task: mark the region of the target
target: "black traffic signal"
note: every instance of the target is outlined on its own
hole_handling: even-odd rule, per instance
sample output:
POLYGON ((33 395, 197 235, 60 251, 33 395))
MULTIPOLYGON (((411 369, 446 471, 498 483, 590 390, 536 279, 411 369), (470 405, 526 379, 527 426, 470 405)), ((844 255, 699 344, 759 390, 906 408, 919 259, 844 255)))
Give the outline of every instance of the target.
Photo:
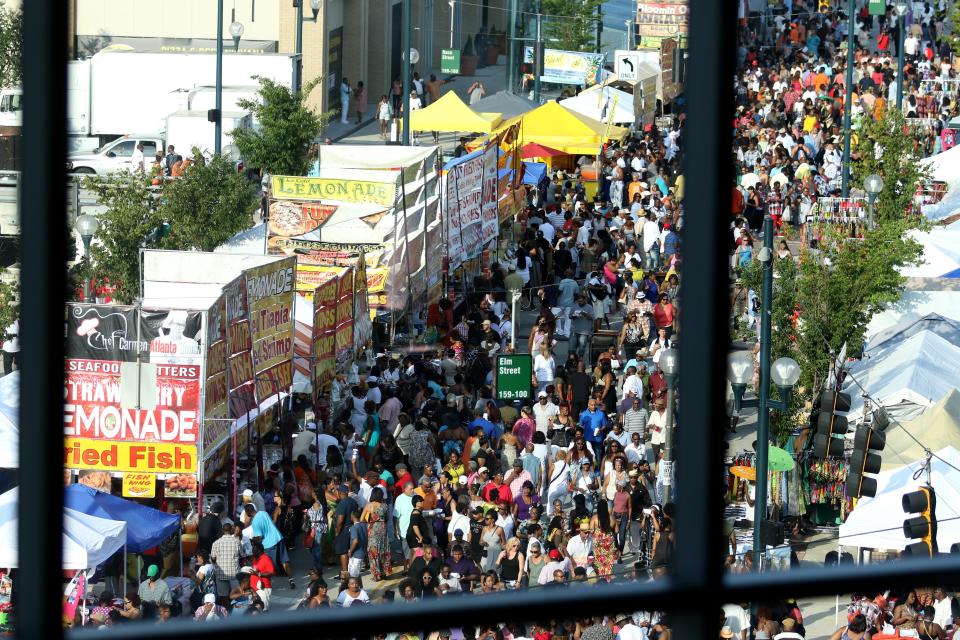
POLYGON ((866 426, 862 425, 857 428, 854 439, 854 449, 851 456, 846 485, 846 493, 848 497, 858 498, 863 497, 875 497, 877 489, 876 479, 865 475, 880 472, 882 460, 881 456, 873 451, 882 451, 885 445, 885 436, 880 432, 866 426))
POLYGON ((904 520, 903 529, 905 537, 912 540, 919 537, 920 541, 909 544, 904 548, 903 554, 909 556, 927 556, 932 557, 938 553, 937 540, 936 497, 933 488, 929 486, 924 486, 913 492, 904 494, 902 498, 902 506, 905 513, 918 515, 904 520))
POLYGON ((822 392, 814 407, 814 411, 818 411, 817 424, 817 432, 814 438, 814 450, 817 457, 833 456, 838 457, 843 455, 844 443, 843 438, 847 431, 848 422, 846 417, 837 415, 838 412, 848 412, 851 405, 851 395, 834 390, 822 392))

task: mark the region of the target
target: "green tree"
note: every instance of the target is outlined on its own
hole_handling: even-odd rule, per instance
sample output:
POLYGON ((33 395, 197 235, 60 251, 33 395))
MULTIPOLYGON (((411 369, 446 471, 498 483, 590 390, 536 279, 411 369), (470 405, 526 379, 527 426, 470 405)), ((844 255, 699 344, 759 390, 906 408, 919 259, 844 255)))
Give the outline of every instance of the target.
POLYGON ((0 4, 0 86, 9 87, 21 84, 22 80, 22 36, 23 20, 22 11, 18 9, 12 9, 0 4))
POLYGON ((212 251, 239 231, 251 227, 252 214, 258 205, 257 195, 245 177, 236 172, 232 162, 220 156, 215 156, 209 161, 205 161, 199 150, 194 148, 194 163, 180 177, 165 184, 159 211, 160 216, 170 224, 170 232, 167 244, 178 249, 189 250, 212 251))
POLYGON ((8 269, 0 269, 0 338, 3 334, 3 330, 19 317, 20 303, 20 284, 19 273, 14 273, 8 269))
POLYGON ((303 86, 299 94, 284 86, 266 78, 259 77, 259 99, 237 101, 241 109, 252 112, 259 123, 259 130, 237 129, 232 132, 234 142, 249 166, 257 167, 270 174, 287 175, 304 175, 308 170, 308 147, 321 133, 333 116, 333 112, 319 114, 306 104, 311 91, 325 78, 319 77, 303 86))
POLYGON ((163 222, 156 191, 150 188, 150 179, 140 174, 118 172, 107 176, 86 178, 82 186, 96 193, 98 200, 105 208, 98 216, 100 226, 91 251, 96 276, 107 280, 116 288, 114 299, 121 303, 132 303, 139 293, 139 251, 142 240, 163 222))
MULTIPOLYGON (((884 180, 884 188, 876 200, 874 213, 876 221, 903 220, 911 207, 918 185, 929 178, 929 170, 920 163, 921 157, 914 147, 913 136, 907 134, 907 127, 903 114, 895 109, 889 109, 880 120, 862 116, 859 120, 852 160, 852 186, 862 188, 864 180, 871 174, 879 175, 884 180)), ((912 220, 915 227, 923 224, 923 216, 913 216, 912 220)))
POLYGON ((602 0, 543 0, 542 9, 544 16, 544 29, 547 36, 558 41, 550 45, 560 50, 577 51, 593 51, 596 44, 597 18, 597 7, 602 4, 602 0))

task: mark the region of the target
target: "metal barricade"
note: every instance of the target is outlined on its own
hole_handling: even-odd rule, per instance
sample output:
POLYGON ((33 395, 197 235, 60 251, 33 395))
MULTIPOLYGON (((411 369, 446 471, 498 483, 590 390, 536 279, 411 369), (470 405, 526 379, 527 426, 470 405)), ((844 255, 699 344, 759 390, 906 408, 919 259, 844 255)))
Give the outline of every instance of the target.
POLYGON ((846 224, 852 222, 861 222, 867 218, 867 200, 863 197, 820 197, 814 203, 807 218, 807 222, 821 222, 837 224, 846 224))

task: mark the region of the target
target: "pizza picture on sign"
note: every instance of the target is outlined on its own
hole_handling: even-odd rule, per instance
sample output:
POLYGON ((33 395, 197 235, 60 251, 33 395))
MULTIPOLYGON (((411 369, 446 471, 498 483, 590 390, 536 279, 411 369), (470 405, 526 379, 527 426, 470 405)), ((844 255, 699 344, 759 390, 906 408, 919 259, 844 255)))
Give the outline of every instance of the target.
POLYGON ((327 221, 337 209, 338 206, 278 200, 271 203, 269 209, 269 228, 272 235, 286 237, 296 237, 314 231, 327 221))

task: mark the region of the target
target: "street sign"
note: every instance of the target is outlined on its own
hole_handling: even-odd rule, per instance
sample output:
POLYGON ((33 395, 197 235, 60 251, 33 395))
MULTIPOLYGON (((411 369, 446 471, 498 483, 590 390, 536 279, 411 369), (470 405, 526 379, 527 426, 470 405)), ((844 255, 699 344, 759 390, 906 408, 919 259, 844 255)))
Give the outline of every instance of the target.
POLYGON ((532 356, 527 354, 496 355, 495 380, 496 400, 529 400, 531 396, 532 356))
POLYGON ((869 15, 874 16, 881 16, 885 15, 886 9, 886 0, 869 0, 868 5, 868 9, 869 15))
POLYGON ((441 73, 448 74, 460 74, 461 54, 459 49, 441 49, 441 73))
POLYGON ((641 60, 639 53, 625 50, 617 50, 615 53, 615 72, 621 80, 633 82, 638 80, 639 76, 639 67, 641 60))

